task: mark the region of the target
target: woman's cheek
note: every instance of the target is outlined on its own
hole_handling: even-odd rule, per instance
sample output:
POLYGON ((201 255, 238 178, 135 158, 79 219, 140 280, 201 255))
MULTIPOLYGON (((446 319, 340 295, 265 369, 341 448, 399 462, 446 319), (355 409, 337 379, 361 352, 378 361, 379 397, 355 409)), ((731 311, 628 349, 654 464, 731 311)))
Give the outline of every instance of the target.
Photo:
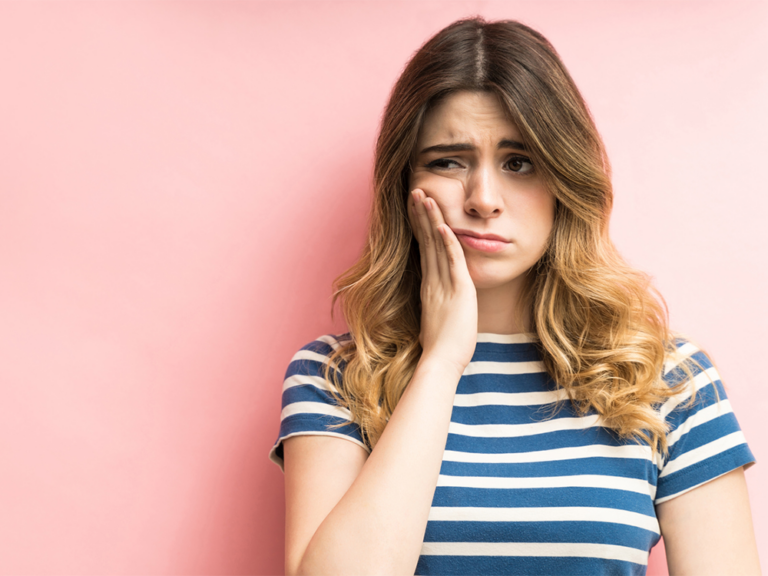
POLYGON ((446 211, 451 211, 458 204, 463 204, 464 198, 464 184, 458 179, 441 176, 434 174, 427 173, 422 175, 415 175, 411 180, 411 190, 418 188, 424 191, 425 195, 435 200, 435 201, 445 217, 446 211))
POLYGON ((428 189, 432 189, 439 183, 440 177, 428 172, 416 172, 411 175, 410 182, 410 189, 412 190, 418 188, 424 190, 426 194, 428 189))

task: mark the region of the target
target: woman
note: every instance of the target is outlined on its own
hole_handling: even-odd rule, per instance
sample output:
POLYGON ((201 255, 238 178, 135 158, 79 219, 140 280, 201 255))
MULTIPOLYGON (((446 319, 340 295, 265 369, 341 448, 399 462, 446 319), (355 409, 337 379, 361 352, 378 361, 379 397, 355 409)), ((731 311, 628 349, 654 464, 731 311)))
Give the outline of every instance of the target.
POLYGON ((301 349, 290 364, 284 386, 281 431, 270 457, 286 469, 286 570, 288 574, 644 574, 649 550, 663 533, 671 574, 760 573, 742 467, 754 462, 711 361, 692 344, 669 334, 663 304, 653 296, 646 276, 629 268, 615 251, 607 235, 612 193, 605 150, 583 100, 552 46, 540 34, 517 22, 458 21, 431 38, 412 58, 394 88, 384 116, 376 152, 374 205, 367 244, 361 259, 336 281, 350 334, 323 337, 301 349))

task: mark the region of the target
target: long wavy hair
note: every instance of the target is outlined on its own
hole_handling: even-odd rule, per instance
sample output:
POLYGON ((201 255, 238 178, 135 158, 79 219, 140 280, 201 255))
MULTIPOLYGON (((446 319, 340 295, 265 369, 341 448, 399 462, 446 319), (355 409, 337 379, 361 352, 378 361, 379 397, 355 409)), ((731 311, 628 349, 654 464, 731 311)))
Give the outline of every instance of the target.
POLYGON ((652 287, 648 276, 627 266, 610 241, 608 227, 613 195, 608 161, 603 144, 583 98, 552 45, 542 35, 519 22, 470 19, 457 21, 437 33, 414 54, 396 83, 383 116, 375 154, 373 203, 365 248, 357 263, 335 280, 333 306, 339 297, 351 337, 335 349, 326 368, 326 378, 335 385, 337 401, 349 409, 367 444, 373 448, 412 377, 422 351, 419 341, 421 271, 418 248, 406 213, 410 159, 426 112, 448 95, 462 90, 495 93, 522 137, 538 173, 556 200, 554 225, 543 257, 529 272, 521 305, 527 307, 545 367, 556 384, 564 389, 579 415, 594 410, 621 437, 645 441, 655 450, 666 451, 666 425, 653 407, 678 391, 661 380, 665 355, 674 349, 665 302, 652 287))

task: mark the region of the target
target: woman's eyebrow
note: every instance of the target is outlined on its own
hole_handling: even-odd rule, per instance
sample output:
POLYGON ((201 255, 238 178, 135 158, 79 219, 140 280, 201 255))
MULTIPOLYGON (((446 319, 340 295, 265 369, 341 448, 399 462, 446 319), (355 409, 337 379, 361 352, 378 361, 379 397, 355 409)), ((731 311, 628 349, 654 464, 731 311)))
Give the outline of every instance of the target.
MULTIPOLYGON (((423 154, 431 152, 445 153, 467 151, 472 151, 476 149, 475 145, 468 143, 457 143, 455 144, 439 144, 427 147, 421 150, 418 154, 423 154)), ((525 151, 528 148, 523 143, 513 140, 506 139, 500 141, 497 147, 499 149, 503 149, 507 148, 521 150, 525 151)))
POLYGON ((465 151, 471 151, 475 150, 475 146, 471 144, 467 143, 458 143, 454 144, 441 144, 435 145, 425 148, 421 150, 420 154, 424 154, 430 152, 438 152, 443 153, 465 151))
POLYGON ((510 140, 507 139, 500 141, 498 145, 498 149, 508 148, 522 150, 527 152, 527 146, 523 143, 519 142, 515 140, 510 140))

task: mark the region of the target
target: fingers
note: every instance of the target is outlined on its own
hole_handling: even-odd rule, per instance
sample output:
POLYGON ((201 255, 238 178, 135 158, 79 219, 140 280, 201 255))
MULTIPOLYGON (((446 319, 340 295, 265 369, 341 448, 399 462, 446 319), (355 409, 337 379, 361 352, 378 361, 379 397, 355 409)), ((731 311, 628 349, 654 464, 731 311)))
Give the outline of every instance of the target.
POLYGON ((419 246, 422 271, 422 277, 425 278, 437 273, 437 262, 435 250, 435 238, 439 240, 439 236, 430 224, 426 209, 424 205, 424 201, 426 197, 423 191, 416 189, 411 194, 413 203, 412 207, 413 215, 412 224, 419 246))
POLYGON ((407 211, 410 224, 415 237, 418 243, 422 242, 421 241, 420 234, 420 230, 418 224, 418 218, 416 212, 416 203, 417 199, 416 192, 414 189, 411 193, 407 202, 407 211))
POLYGON ((427 198, 424 202, 434 237, 434 249, 436 254, 437 270, 439 276, 443 282, 450 283, 450 265, 446 251, 444 235, 441 231, 441 226, 447 227, 437 204, 432 198, 427 198))
POLYGON ((447 224, 442 224, 439 228, 445 250, 446 258, 448 265, 448 272, 451 280, 455 286, 462 281, 471 283, 471 278, 467 266, 463 249, 458 239, 451 229, 447 224))
POLYGON ((452 268, 464 256, 461 246, 453 233, 445 222, 438 204, 431 198, 426 197, 422 190, 417 189, 412 192, 413 203, 409 202, 409 214, 420 249, 423 277, 437 278, 447 286, 451 284, 452 268))

